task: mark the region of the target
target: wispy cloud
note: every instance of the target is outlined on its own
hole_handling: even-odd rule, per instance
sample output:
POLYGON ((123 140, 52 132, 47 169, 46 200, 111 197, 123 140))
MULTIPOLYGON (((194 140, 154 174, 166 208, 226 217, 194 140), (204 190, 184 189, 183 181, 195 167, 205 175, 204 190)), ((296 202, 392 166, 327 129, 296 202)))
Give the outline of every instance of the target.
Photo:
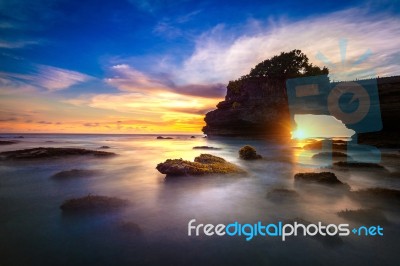
POLYGON ((14 41, 0 40, 0 48, 14 49, 26 47, 27 46, 36 45, 40 44, 40 41, 26 40, 21 41, 21 40, 14 41))
POLYGON ((45 88, 50 91, 54 91, 66 89, 75 84, 88 81, 93 77, 75 71, 67 70, 50 66, 40 65, 37 68, 37 75, 35 76, 35 80, 41 87, 45 88))
POLYGON ((107 83, 123 91, 140 93, 143 94, 148 94, 158 92, 169 91, 178 94, 195 96, 209 98, 221 98, 226 90, 224 85, 220 83, 191 84, 181 85, 176 85, 173 79, 173 77, 168 74, 163 73, 151 74, 146 74, 135 69, 126 64, 111 66, 111 77, 105 79, 107 83))
POLYGON ((363 67, 374 68, 378 75, 389 75, 400 74, 399 67, 400 58, 398 52, 398 43, 400 43, 400 18, 385 14, 372 14, 366 10, 355 8, 331 14, 294 22, 270 20, 264 29, 260 28, 260 23, 252 23, 242 35, 232 37, 232 30, 221 24, 199 37, 196 41, 196 47, 192 55, 183 62, 182 66, 174 70, 182 83, 189 82, 198 83, 211 82, 226 82, 247 73, 254 65, 263 60, 284 51, 295 49, 300 49, 307 54, 312 62, 318 65, 324 65, 315 57, 318 51, 324 53, 333 63, 342 67, 333 71, 354 71, 363 67), (348 63, 354 62, 369 48, 372 52, 372 56, 365 63, 354 68, 341 64, 340 53, 338 43, 341 38, 346 38, 349 44, 346 58, 348 63))
POLYGON ((4 72, 0 72, 0 79, 1 85, 0 89, 9 91, 10 88, 14 89, 24 89, 29 88, 33 90, 41 88, 45 89, 48 91, 52 92, 61 90, 66 89, 76 84, 88 81, 94 78, 91 76, 74 71, 59 68, 50 66, 42 65, 35 65, 30 73, 23 74, 17 73, 4 72))
POLYGON ((166 37, 167 39, 171 39, 186 35, 192 36, 191 35, 187 30, 184 30, 180 27, 195 18, 201 11, 202 10, 197 10, 192 12, 191 12, 184 15, 172 18, 167 17, 158 22, 154 28, 152 32, 158 35, 166 37))

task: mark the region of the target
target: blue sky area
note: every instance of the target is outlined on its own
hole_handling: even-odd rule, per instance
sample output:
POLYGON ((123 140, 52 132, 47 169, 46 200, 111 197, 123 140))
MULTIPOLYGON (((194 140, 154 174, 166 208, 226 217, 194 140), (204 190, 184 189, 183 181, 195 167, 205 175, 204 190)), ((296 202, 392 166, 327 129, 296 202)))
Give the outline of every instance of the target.
POLYGON ((32 123, 43 121, 59 126, 60 131, 68 131, 68 127, 60 127, 70 123, 70 131, 75 126, 86 124, 105 126, 114 119, 127 120, 134 115, 136 119, 150 121, 156 117, 165 122, 176 118, 178 113, 202 116, 224 96, 227 82, 247 73, 255 64, 280 52, 298 48, 306 53, 314 64, 325 65, 315 56, 319 52, 323 54, 336 66, 330 72, 372 70, 377 76, 399 75, 400 6, 399 1, 174 1, 155 0, 151 1, 128 0, 96 1, 37 0, 33 1, 17 0, 0 1, 0 94, 4 104, 0 111, 0 120, 9 124, 0 124, 0 131, 13 130, 19 122, 32 123), (11 106, 22 105, 29 95, 34 95, 38 105, 57 106, 58 114, 33 107, 24 111, 11 106), (59 121, 54 117, 65 115, 68 108, 91 114, 87 117, 71 116, 69 122, 59 121), (339 40, 347 40, 347 64, 340 63, 339 40), (351 64, 369 49, 373 53, 366 62, 356 67, 351 64), (168 109, 146 109, 145 103, 162 106, 168 109), (173 108, 164 106, 171 98, 178 101, 173 108), (143 104, 131 107, 124 99, 143 104), (167 112, 175 113, 175 118, 161 116, 167 112), (110 112, 110 120, 103 120, 105 111, 110 112), (193 96, 197 103, 187 103, 189 96, 193 96))

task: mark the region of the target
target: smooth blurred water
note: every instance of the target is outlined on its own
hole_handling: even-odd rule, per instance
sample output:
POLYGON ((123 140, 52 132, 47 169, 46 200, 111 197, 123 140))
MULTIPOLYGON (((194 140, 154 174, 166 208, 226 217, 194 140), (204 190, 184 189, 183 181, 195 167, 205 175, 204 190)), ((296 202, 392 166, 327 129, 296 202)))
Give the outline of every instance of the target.
MULTIPOLYGON (((359 202, 332 188, 315 185, 296 187, 293 177, 296 172, 318 170, 325 165, 311 159, 311 154, 296 148, 296 143, 280 145, 258 140, 222 139, 214 140, 180 135, 171 140, 158 140, 153 135, 59 135, 39 134, 24 136, 18 144, 0 146, 0 151, 39 147, 76 147, 94 149, 106 145, 111 147, 105 151, 115 152, 119 155, 111 158, 73 158, 54 160, 23 162, 1 162, 0 167, 0 265, 225 265, 336 265, 340 264, 365 265, 396 265, 400 257, 398 250, 400 242, 400 214, 398 206, 379 205, 391 224, 387 226, 383 237, 345 237, 343 245, 330 247, 312 237, 293 237, 282 243, 280 238, 266 237, 257 237, 248 242, 242 237, 188 237, 187 224, 193 218, 199 223, 230 223, 236 221, 247 224, 262 221, 266 223, 300 218, 315 223, 352 223, 335 215, 340 210, 370 207, 374 202, 359 202), (210 153, 239 165, 249 173, 245 176, 234 176, 184 177, 167 179, 155 169, 157 164, 169 158, 180 158, 192 160, 201 153, 210 153), (113 196, 129 200, 130 204, 126 209, 106 214, 74 215, 64 215, 58 207, 67 199, 90 194, 113 196), (50 177, 57 172, 72 169, 90 169, 99 171, 96 176, 56 180, 50 177), (265 195, 274 188, 296 189, 300 196, 294 200, 270 200, 265 195), (243 161, 238 158, 238 149, 247 144, 254 146, 264 159, 257 161, 243 161), (136 223, 141 229, 141 233, 122 227, 126 223, 136 223), (222 148, 220 150, 193 150, 192 147, 205 145, 222 148)), ((347 183, 354 189, 379 186, 400 189, 400 179, 377 171, 334 171, 340 180, 347 183)), ((390 158, 382 162, 390 171, 400 172, 398 160, 390 158)))

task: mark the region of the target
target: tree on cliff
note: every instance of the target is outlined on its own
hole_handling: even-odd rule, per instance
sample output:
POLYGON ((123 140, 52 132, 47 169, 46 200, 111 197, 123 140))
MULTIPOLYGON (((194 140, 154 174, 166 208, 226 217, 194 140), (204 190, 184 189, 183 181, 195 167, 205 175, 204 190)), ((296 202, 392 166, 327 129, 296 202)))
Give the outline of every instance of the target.
POLYGON ((329 74, 329 69, 325 67, 321 68, 310 63, 308 57, 300 50, 294 50, 287 52, 283 52, 279 55, 273 56, 272 58, 265 60, 261 62, 251 69, 250 73, 241 77, 237 80, 229 81, 228 88, 229 89, 237 93, 240 89, 242 81, 251 78, 256 78, 265 77, 271 79, 286 81, 287 79, 292 78, 310 76, 325 75, 329 74))
POLYGON ((309 63, 309 60, 307 56, 299 50, 293 50, 289 52, 283 52, 279 55, 275 56, 260 63, 255 66, 246 77, 265 77, 277 79, 286 79, 306 76, 325 75, 329 74, 328 68, 324 67, 322 69, 309 63))

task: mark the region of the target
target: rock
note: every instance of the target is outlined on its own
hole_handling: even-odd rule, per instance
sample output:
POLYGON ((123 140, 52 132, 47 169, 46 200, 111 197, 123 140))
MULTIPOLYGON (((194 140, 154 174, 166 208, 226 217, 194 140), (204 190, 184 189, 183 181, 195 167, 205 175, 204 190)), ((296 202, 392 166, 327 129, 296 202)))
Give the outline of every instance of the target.
POLYGON ((20 139, 24 138, 24 136, 17 136, 13 138, 19 138, 20 139))
POLYGON ((287 200, 291 200, 299 197, 299 194, 294 190, 287 189, 283 188, 277 188, 272 190, 267 193, 267 198, 273 200, 280 200, 278 201, 287 200))
POLYGON ((131 233, 135 235, 141 235, 143 233, 142 230, 139 225, 133 222, 123 222, 119 224, 119 228, 123 231, 129 233, 131 233))
POLYGON ((190 138, 197 138, 195 136, 191 136, 190 138))
POLYGON ((368 199, 368 201, 371 197, 380 198, 378 199, 396 200, 400 200, 400 190, 390 189, 378 187, 374 187, 376 188, 370 188, 354 191, 350 194, 357 197, 361 197, 364 199, 368 199))
POLYGON ((109 149, 111 147, 107 146, 102 146, 98 148, 102 149, 109 149))
POLYGON ((381 131, 358 134, 357 138, 359 143, 362 144, 372 145, 381 148, 400 148, 400 141, 399 137, 400 127, 400 114, 399 110, 400 96, 400 76, 396 76, 392 77, 378 78, 377 81, 379 96, 379 101, 381 116, 383 127, 381 131))
POLYGON ((158 136, 157 139, 174 139, 172 137, 168 137, 158 136))
POLYGON ((311 143, 304 146, 303 149, 308 150, 322 150, 323 148, 323 146, 325 146, 329 147, 329 142, 333 142, 331 144, 331 149, 335 151, 343 151, 347 150, 347 142, 340 140, 323 140, 319 141, 315 141, 311 143))
POLYGON ((322 172, 314 173, 316 172, 312 172, 308 173, 296 173, 294 177, 295 181, 296 181, 315 183, 330 185, 345 185, 345 183, 341 182, 336 176, 334 173, 330 172, 322 172))
POLYGON ((194 147, 193 148, 193 149, 197 149, 208 150, 221 150, 221 148, 214 147, 208 146, 196 146, 194 147))
POLYGON ((381 211, 377 209, 365 209, 349 210, 347 209, 336 213, 338 216, 352 221, 364 224, 373 225, 377 225, 377 224, 381 225, 388 224, 389 222, 381 211))
MULTIPOLYGON (((283 137, 290 139, 290 121, 293 120, 289 113, 286 85, 284 81, 270 79, 263 77, 240 80, 228 85, 225 100, 217 104, 217 109, 206 114, 205 119, 206 125, 203 129, 204 133, 211 137, 218 136, 237 136, 270 138, 274 136, 283 137)), ((378 78, 377 83, 380 102, 380 109, 383 126, 382 130, 378 132, 361 133, 357 135, 358 143, 385 148, 400 148, 400 140, 397 133, 400 132, 400 112, 398 112, 400 99, 400 76, 393 77, 378 78)), ((312 114, 321 115, 319 110, 313 111, 304 104, 304 110, 298 110, 297 114, 312 114)), ((328 95, 321 95, 321 99, 327 99, 328 95)), ((330 83, 332 88, 339 83, 330 83)), ((364 81, 362 80, 357 80, 361 85, 364 81)), ((326 93, 331 92, 328 89, 326 93)))
POLYGON ((57 179, 67 179, 71 178, 88 177, 95 175, 98 172, 94 170, 80 169, 73 169, 71 170, 61 171, 53 175, 52 178, 57 179))
POLYGON ((355 168, 362 169, 381 169, 381 170, 385 169, 382 165, 375 163, 359 162, 351 161, 353 162, 338 161, 340 162, 336 162, 332 165, 339 167, 355 168))
POLYGON ((9 145, 19 143, 16 141, 0 141, 0 145, 9 145))
POLYGON ((334 151, 332 152, 321 152, 313 155, 312 158, 315 159, 331 159, 329 158, 336 159, 350 159, 352 158, 345 153, 341 152, 334 151))
POLYGON ((210 137, 217 136, 226 136, 230 137, 235 136, 243 137, 276 138, 285 138, 290 139, 290 119, 286 91, 286 85, 284 80, 274 80, 266 78, 251 78, 235 83, 235 86, 228 85, 225 100, 217 104, 217 109, 206 114, 205 119, 206 125, 202 131, 210 137))
POLYGON ((65 212, 97 212, 110 211, 114 210, 119 209, 128 205, 128 201, 113 197, 102 196, 96 195, 88 195, 88 196, 66 200, 60 207, 61 210, 65 212))
POLYGON ((3 160, 21 160, 44 159, 48 159, 63 158, 67 157, 74 156, 90 155, 98 157, 107 157, 115 155, 115 153, 100 151, 89 150, 80 148, 58 148, 40 147, 38 148, 26 149, 13 151, 1 152, 0 157, 3 160))
POLYGON ((223 174, 246 173, 241 168, 233 164, 228 162, 224 159, 219 157, 208 154, 202 154, 195 158, 194 162, 189 161, 181 159, 168 159, 163 163, 158 164, 156 168, 157 170, 168 177, 173 176, 203 175, 216 174, 223 174))
POLYGON ((239 150, 239 157, 244 160, 251 160, 260 159, 263 157, 260 155, 258 155, 254 147, 247 145, 243 147, 239 150))

